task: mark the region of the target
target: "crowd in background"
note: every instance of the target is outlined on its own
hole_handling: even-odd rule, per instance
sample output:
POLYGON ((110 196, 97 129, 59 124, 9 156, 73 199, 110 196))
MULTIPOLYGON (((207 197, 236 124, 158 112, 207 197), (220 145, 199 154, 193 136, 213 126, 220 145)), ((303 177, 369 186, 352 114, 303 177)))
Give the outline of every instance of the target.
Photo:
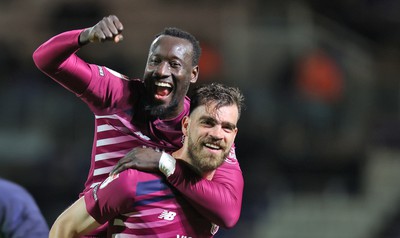
MULTIPOLYGON (((270 201, 288 194, 321 194, 332 191, 350 196, 363 196, 365 165, 371 150, 383 147, 397 152, 400 143, 399 94, 400 58, 399 35, 400 19, 395 10, 400 4, 395 1, 336 1, 320 3, 316 1, 282 1, 269 3, 253 0, 245 3, 222 1, 216 3, 212 1, 197 2, 193 1, 152 1, 144 3, 132 1, 42 1, 1 1, 0 16, 3 32, 0 41, 0 111, 0 176, 21 184, 32 194, 49 224, 81 193, 89 168, 91 141, 93 134, 93 116, 85 106, 35 68, 31 57, 35 48, 52 35, 65 30, 91 26, 105 15, 116 14, 126 22, 125 37, 130 38, 117 46, 109 46, 87 55, 83 49, 80 54, 90 61, 102 64, 132 77, 140 78, 144 66, 141 60, 146 57, 149 40, 166 25, 173 25, 190 31, 200 39, 203 50, 198 83, 217 81, 240 87, 245 94, 247 107, 243 112, 236 143, 238 157, 246 180, 241 220, 234 229, 219 234, 228 237, 250 237, 253 228, 260 218, 271 209, 270 201)), ((396 214, 400 212, 400 204, 395 204, 393 216, 378 230, 384 238, 396 223, 396 214)))

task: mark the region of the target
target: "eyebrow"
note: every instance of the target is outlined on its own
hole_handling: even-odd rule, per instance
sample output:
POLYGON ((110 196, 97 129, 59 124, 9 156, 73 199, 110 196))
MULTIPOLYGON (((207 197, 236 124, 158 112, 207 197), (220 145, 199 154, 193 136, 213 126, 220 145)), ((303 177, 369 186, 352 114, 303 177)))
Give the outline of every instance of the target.
POLYGON ((198 119, 201 121, 203 120, 215 122, 217 124, 221 124, 223 126, 230 127, 228 128, 235 129, 237 127, 236 124, 230 122, 224 121, 221 122, 214 118, 215 117, 207 116, 202 116, 198 119))
POLYGON ((178 62, 182 63, 186 60, 183 58, 181 58, 175 55, 174 55, 171 57, 166 57, 158 53, 156 54, 150 54, 149 59, 157 58, 158 59, 169 61, 180 61, 178 62))

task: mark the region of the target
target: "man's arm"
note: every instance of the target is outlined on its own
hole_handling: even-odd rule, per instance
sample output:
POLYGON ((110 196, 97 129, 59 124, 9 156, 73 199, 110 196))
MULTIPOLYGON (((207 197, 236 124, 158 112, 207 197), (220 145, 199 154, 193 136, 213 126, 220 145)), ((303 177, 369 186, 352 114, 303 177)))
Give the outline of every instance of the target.
POLYGON ((99 185, 89 190, 79 199, 57 218, 50 231, 50 238, 77 237, 87 234, 94 230, 101 225, 112 219, 119 214, 122 214, 131 209, 135 200, 136 186, 134 186, 137 176, 136 171, 128 170, 117 175, 109 177, 99 185))
POLYGON ((33 59, 37 67, 47 75, 71 91, 77 94, 83 93, 89 85, 92 75, 89 65, 76 56, 76 52, 84 45, 94 42, 100 42, 112 40, 117 43, 122 40, 121 32, 123 28, 122 24, 117 17, 112 15, 104 18, 92 27, 82 30, 77 30, 65 32, 53 37, 41 45, 33 54, 33 59))
POLYGON ((79 36, 83 30, 74 30, 72 31, 68 31, 55 36, 50 39, 37 48, 33 54, 33 59, 36 66, 45 74, 69 90, 77 94, 83 93, 86 89, 90 82, 91 76, 91 70, 87 63, 83 61, 75 54, 81 47, 78 42, 79 36))
POLYGON ((87 212, 84 197, 81 197, 58 217, 55 222, 52 226, 50 231, 49 238, 71 238, 79 237, 88 233, 101 225, 87 212))
POLYGON ((184 162, 168 157, 174 162, 172 166, 167 160, 160 160, 162 153, 156 151, 151 148, 135 148, 117 163, 110 174, 116 174, 128 168, 133 168, 144 171, 153 172, 158 172, 160 167, 162 172, 167 176, 167 180, 177 189, 181 192, 184 197, 195 207, 197 211, 214 223, 224 228, 232 228, 238 221, 241 211, 244 182, 242 173, 238 162, 235 156, 234 148, 232 148, 229 158, 217 169, 212 180, 210 181, 201 178, 194 172, 186 167, 184 162), (173 166, 173 171, 169 170, 173 166))
POLYGON ((189 201, 196 209, 200 213, 216 224, 224 228, 231 228, 236 224, 239 219, 241 211, 244 182, 243 177, 238 164, 229 164, 226 162, 220 167, 216 171, 212 180, 210 181, 201 178, 191 170, 187 168, 183 165, 183 161, 177 159, 174 173, 167 178, 170 184, 179 190, 189 201))

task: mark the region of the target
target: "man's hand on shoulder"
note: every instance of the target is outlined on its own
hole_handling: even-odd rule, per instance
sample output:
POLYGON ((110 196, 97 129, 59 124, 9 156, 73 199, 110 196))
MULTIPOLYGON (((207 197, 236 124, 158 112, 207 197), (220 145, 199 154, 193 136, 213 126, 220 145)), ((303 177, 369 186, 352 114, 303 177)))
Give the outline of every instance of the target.
POLYGON ((129 152, 122 158, 118 162, 114 167, 110 174, 113 175, 121 172, 125 170, 130 168, 148 172, 159 172, 159 163, 162 153, 162 152, 154 150, 153 148, 138 147, 133 149, 129 152))

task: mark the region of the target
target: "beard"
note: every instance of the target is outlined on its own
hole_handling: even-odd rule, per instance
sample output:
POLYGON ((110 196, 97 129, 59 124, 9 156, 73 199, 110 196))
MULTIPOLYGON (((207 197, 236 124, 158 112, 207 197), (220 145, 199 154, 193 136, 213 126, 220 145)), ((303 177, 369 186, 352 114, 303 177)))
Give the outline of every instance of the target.
POLYGON ((179 106, 183 102, 188 91, 190 86, 190 79, 178 79, 176 76, 172 75, 172 80, 174 81, 174 85, 170 93, 169 97, 171 97, 169 103, 164 101, 155 99, 153 95, 156 93, 156 89, 155 82, 161 80, 160 77, 155 77, 150 72, 146 72, 143 77, 144 88, 146 101, 144 109, 153 117, 165 118, 178 113, 177 110, 179 106))
POLYGON ((177 99, 174 98, 170 103, 166 105, 162 104, 149 104, 145 106, 145 110, 148 111, 151 116, 156 117, 165 117, 174 112, 177 108, 179 104, 177 99))
POLYGON ((202 150, 206 141, 199 143, 194 143, 194 142, 190 136, 189 132, 188 135, 188 151, 189 157, 191 160, 193 167, 199 171, 201 173, 208 172, 217 169, 224 161, 227 156, 228 156, 229 152, 224 146, 221 146, 222 150, 222 151, 219 155, 217 154, 202 150))

